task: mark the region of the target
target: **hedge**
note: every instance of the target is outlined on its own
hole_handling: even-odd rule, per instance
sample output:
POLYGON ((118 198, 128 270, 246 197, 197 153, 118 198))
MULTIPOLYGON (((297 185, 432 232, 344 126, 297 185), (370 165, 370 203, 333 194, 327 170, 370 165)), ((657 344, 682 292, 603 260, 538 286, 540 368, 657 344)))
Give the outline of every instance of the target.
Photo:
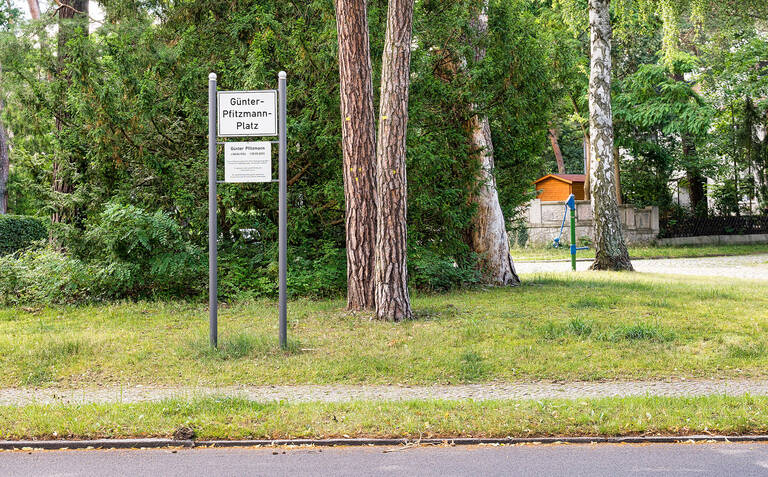
POLYGON ((46 239, 48 234, 46 227, 40 219, 31 216, 9 215, 0 215, 0 255, 5 255, 13 253, 30 246, 33 242, 46 239))

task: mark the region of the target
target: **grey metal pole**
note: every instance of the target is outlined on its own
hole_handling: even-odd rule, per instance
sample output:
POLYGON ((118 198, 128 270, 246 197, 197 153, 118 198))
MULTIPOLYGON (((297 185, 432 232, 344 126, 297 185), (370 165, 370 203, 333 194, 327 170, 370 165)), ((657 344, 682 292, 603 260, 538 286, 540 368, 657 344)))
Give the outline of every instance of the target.
POLYGON ((209 128, 208 141, 209 169, 208 173, 209 179, 209 282, 209 332, 210 346, 217 348, 217 337, 218 333, 217 326, 217 207, 217 146, 216 142, 217 136, 217 77, 215 73, 209 73, 209 100, 209 128))
POLYGON ((287 149, 286 92, 287 74, 282 70, 279 74, 278 88, 279 102, 279 337, 280 347, 284 349, 287 347, 287 292, 286 288, 287 266, 287 149))

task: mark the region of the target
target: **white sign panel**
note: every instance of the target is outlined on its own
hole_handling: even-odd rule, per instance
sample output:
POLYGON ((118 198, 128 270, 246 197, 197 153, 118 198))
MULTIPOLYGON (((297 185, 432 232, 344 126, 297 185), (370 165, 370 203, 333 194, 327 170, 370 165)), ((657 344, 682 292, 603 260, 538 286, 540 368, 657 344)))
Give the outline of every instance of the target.
POLYGON ((232 183, 259 182, 272 182, 271 159, 271 142, 224 142, 225 156, 225 182, 232 183))
POLYGON ((258 136, 276 136, 278 131, 277 124, 277 90, 265 90, 263 91, 219 91, 217 96, 218 112, 218 136, 223 137, 258 136))

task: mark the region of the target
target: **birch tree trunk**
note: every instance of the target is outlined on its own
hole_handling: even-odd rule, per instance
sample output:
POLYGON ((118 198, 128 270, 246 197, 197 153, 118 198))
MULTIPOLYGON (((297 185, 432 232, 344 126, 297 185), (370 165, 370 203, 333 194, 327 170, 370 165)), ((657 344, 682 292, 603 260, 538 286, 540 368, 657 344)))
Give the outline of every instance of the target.
POLYGON ((377 149, 376 189, 377 207, 375 284, 376 317, 381 320, 398 321, 412 318, 407 281, 407 224, 406 137, 408 117, 408 104, 412 31, 414 0, 389 0, 382 67, 379 127, 377 149))
MULTIPOLYGON (((470 198, 477 209, 473 218, 470 235, 472 251, 478 254, 480 278, 483 283, 496 286, 514 286, 520 284, 510 253, 509 237, 506 228, 506 222, 500 205, 494 173, 494 152, 490 127, 487 116, 476 114, 470 119, 470 147, 477 164, 478 173, 477 182, 478 186, 470 198)), ((473 26, 479 38, 485 37, 488 27, 487 7, 489 3, 485 0, 473 22, 473 26)), ((484 47, 474 44, 475 62, 480 62, 485 58, 486 52, 484 47)), ((471 105, 472 111, 476 110, 476 105, 471 105)))
MULTIPOLYGON (((65 72, 66 64, 70 59, 67 43, 78 34, 87 35, 89 26, 88 7, 88 0, 60 0, 58 7, 58 72, 59 80, 70 84, 70 80, 65 72)), ((68 153, 59 151, 54 157, 52 168, 52 188, 55 200, 59 203, 51 216, 53 223, 64 222, 70 219, 74 212, 71 207, 66 204, 65 194, 70 194, 74 191, 70 178, 74 166, 68 153)), ((63 94, 59 101, 56 121, 57 135, 61 137, 66 126, 65 121, 70 116, 65 96, 63 94)))
POLYGON ((373 310, 375 303, 374 270, 376 231, 375 176, 376 159, 375 126, 371 62, 367 16, 367 0, 335 0, 339 51, 340 98, 342 125, 343 174, 346 207, 347 305, 349 310, 373 310))
POLYGON ((589 18, 591 33, 591 61, 589 90, 591 163, 591 186, 596 258, 591 267, 594 270, 633 270, 624 240, 615 188, 614 139, 611 104, 611 28, 609 12, 609 0, 589 0, 589 18))

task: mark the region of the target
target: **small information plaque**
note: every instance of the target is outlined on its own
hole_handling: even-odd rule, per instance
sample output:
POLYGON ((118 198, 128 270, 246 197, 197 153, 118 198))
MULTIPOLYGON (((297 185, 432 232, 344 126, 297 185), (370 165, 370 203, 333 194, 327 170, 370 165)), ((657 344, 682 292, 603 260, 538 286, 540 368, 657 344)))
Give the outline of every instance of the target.
POLYGON ((271 153, 271 142, 228 142, 224 144, 225 148, 225 182, 234 183, 268 182, 272 182, 271 153))

